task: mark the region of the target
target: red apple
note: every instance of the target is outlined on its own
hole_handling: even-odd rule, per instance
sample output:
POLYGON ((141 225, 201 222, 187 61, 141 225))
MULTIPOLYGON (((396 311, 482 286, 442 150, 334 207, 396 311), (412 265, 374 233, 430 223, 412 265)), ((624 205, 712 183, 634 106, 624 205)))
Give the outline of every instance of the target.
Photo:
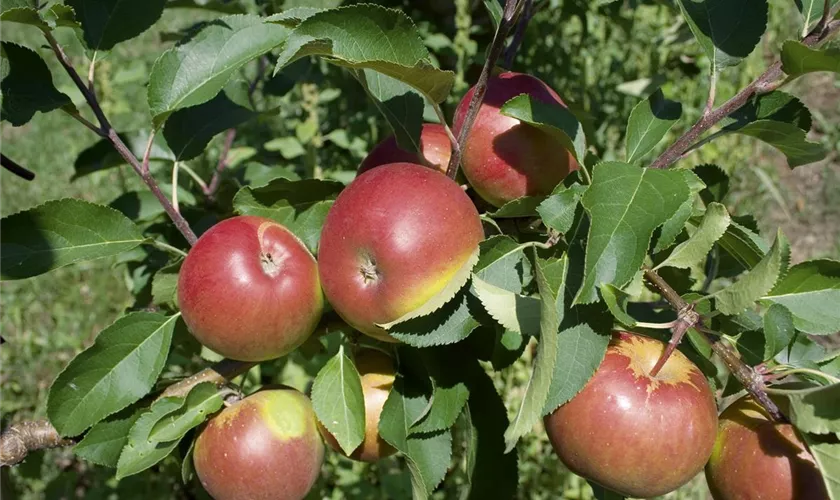
POLYGON ((318 478, 324 455, 324 445, 317 430, 315 414, 309 399, 295 389, 283 388, 257 392, 230 406, 211 419, 201 431, 195 443, 193 457, 196 473, 207 492, 216 500, 299 500, 305 497, 318 478))
POLYGON ((655 378, 648 375, 666 346, 662 342, 626 332, 618 332, 613 337, 604 359, 595 374, 580 393, 545 418, 545 427, 553 447, 561 460, 570 470, 607 488, 628 496, 646 498, 661 495, 676 489, 690 480, 702 470, 712 451, 717 425, 717 412, 714 397, 701 371, 679 351, 675 351, 655 378))
MULTIPOLYGON (((393 454, 397 451, 379 436, 379 422, 382 411, 395 379, 395 371, 393 363, 390 357, 381 351, 374 349, 362 349, 355 355, 355 365, 360 375, 365 407, 365 439, 348 457, 352 459, 372 463, 393 454)), ((335 451, 346 456, 334 436, 319 422, 318 428, 326 443, 335 451)))
POLYGON ((813 457, 790 424, 775 423, 761 406, 749 397, 743 397, 731 405, 721 414, 718 436, 710 459, 706 467, 706 479, 715 500, 796 500, 801 499, 816 500, 829 499, 826 489, 813 457))
POLYGON ((283 226, 271 220, 254 216, 239 216, 218 223, 201 236, 184 261, 178 280, 178 301, 184 320, 192 333, 202 344, 228 358, 245 361, 261 361, 280 357, 294 350, 312 334, 322 314, 323 300, 316 261, 299 239, 283 226))
POLYGON ((385 330, 376 325, 393 321, 416 309, 440 292, 477 249, 483 235, 480 218, 470 199, 456 183, 440 173, 416 164, 396 163, 376 168, 355 179, 338 197, 329 212, 322 230, 318 255, 322 283, 325 295, 336 311, 348 324, 366 334, 382 340, 392 340, 385 330))
POLYGON ((394 136, 389 137, 374 147, 362 162, 358 170, 358 175, 375 167, 392 163, 406 162, 424 165, 446 174, 451 152, 451 144, 443 126, 439 124, 424 124, 421 131, 420 142, 420 152, 413 153, 400 148, 394 136))
MULTIPOLYGON (((573 156, 566 150, 548 133, 500 113, 500 108, 509 100, 521 94, 527 94, 537 101, 565 106, 560 97, 547 84, 532 76, 518 73, 506 72, 489 79, 486 94, 467 139, 462 155, 463 171, 469 183, 481 197, 496 207, 523 196, 548 195, 572 171, 577 169, 578 165, 573 156)), ((466 93, 456 110, 454 120, 454 130, 457 137, 464 121, 470 101, 475 91, 475 86, 466 93)))

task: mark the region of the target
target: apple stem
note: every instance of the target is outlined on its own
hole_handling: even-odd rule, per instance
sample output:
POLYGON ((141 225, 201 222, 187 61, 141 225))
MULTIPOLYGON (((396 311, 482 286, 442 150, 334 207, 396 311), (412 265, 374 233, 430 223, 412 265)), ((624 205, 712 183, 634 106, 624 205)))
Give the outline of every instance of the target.
MULTIPOLYGON (((713 342, 708 335, 711 331, 703 326, 703 318, 655 271, 644 265, 643 270, 646 278, 654 284, 664 298, 679 312, 677 325, 674 329, 669 347, 671 353, 688 328, 694 328, 698 334, 722 360, 729 370, 742 384, 748 392, 767 412, 774 421, 785 422, 786 420, 776 404, 769 398, 762 375, 744 362, 732 345, 723 338, 713 342), (679 333, 679 338, 674 339, 679 333)), ((665 363, 660 359, 656 364, 665 363)))
POLYGON ((655 377, 660 371, 681 341, 687 330, 696 324, 699 320, 699 315, 693 309, 691 305, 687 304, 678 312, 678 317, 672 329, 672 336, 665 349, 650 372, 651 377, 655 377))
POLYGON ((459 147, 453 149, 447 169, 447 176, 454 180, 457 176, 462 154, 469 132, 473 125, 486 92, 488 79, 495 64, 503 50, 508 33, 516 19, 519 11, 526 0, 506 0, 504 10, 492 42, 484 65, 467 110, 458 138, 459 147))

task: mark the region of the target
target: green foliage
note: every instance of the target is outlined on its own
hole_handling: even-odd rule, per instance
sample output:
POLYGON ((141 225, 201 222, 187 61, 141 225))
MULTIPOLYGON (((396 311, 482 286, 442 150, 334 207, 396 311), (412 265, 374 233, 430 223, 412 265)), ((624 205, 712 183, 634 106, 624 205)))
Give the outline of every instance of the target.
POLYGON ((346 454, 350 454, 361 444, 365 437, 365 407, 360 378, 353 362, 345 355, 342 347, 337 354, 326 363, 315 378, 312 389, 312 403, 319 421, 329 430, 346 454))
POLYGON ((633 108, 628 121, 626 144, 626 158, 628 163, 633 163, 652 150, 679 119, 682 114, 682 104, 666 99, 661 90, 657 89, 646 99, 633 108))
POLYGON ((3 42, 0 51, 0 80, 0 93, 3 119, 15 126, 20 126, 29 121, 36 112, 46 112, 72 105, 69 97, 57 90, 54 86, 51 74, 47 66, 37 53, 27 48, 11 43, 3 42))

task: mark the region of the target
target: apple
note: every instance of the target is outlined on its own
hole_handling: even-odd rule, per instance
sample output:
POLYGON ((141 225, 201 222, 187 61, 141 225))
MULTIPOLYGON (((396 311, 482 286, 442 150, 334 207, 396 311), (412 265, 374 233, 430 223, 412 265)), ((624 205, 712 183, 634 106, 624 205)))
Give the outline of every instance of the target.
MULTIPOLYGON (((572 171, 577 169, 578 165, 574 157, 546 132, 500 113, 500 108, 509 100, 521 94, 527 94, 537 101, 565 106, 561 98, 547 85, 535 77, 522 73, 506 72, 488 79, 487 90, 462 152, 462 169, 469 183, 481 197, 494 206, 499 207, 510 201, 524 196, 549 195, 558 184, 572 171)), ((454 130, 457 137, 464 122, 470 101, 475 91, 474 86, 466 94, 457 107, 454 118, 454 130)))
MULTIPOLYGON (((355 355, 355 365, 360 375, 365 407, 365 437, 362 443, 350 454, 349 458, 360 461, 372 463, 395 453, 395 449, 379 436, 379 423, 384 404, 387 399, 395 379, 395 369, 390 356, 376 349, 362 349, 355 355)), ((326 443, 335 451, 346 456, 335 438, 319 421, 318 428, 326 443)))
POLYGON ((615 332, 604 359, 594 375, 579 394, 544 418, 546 431, 554 449, 562 462, 572 471, 609 489, 627 496, 647 498, 673 491, 690 480, 702 470, 712 451, 717 427, 717 411, 714 396, 702 372, 679 351, 675 351, 655 377, 648 375, 666 346, 662 342, 626 332, 615 332))
POLYGON ((739 499, 786 500, 803 499, 814 500, 829 499, 824 484, 813 457, 797 434, 792 425, 773 422, 765 410, 750 397, 743 397, 732 404, 721 414, 718 434, 711 457, 706 467, 706 478, 713 497, 717 500, 739 499))
POLYGON ((233 404, 212 418, 201 431, 194 445, 193 458, 196 473, 203 486, 215 500, 298 500, 304 498, 317 480, 324 457, 324 445, 317 430, 315 414, 309 399, 295 389, 284 388, 259 391, 233 404))
POLYGON ((283 226, 269 219, 253 216, 238 216, 220 222, 203 234, 184 260, 178 279, 178 301, 184 320, 192 334, 204 345, 226 357, 243 361, 262 361, 286 355, 304 342, 314 330, 322 314, 324 303, 315 259, 298 238, 283 226))
POLYGON ((440 292, 474 253, 484 235, 479 215, 471 201, 458 184, 439 172, 412 163, 395 163, 378 167, 358 177, 340 193, 327 216, 322 230, 318 255, 320 275, 325 295, 337 313, 352 327, 372 337, 387 341, 394 341, 379 324, 391 322, 416 309, 440 292))
POLYGON ((443 126, 439 124, 424 124, 421 131, 420 142, 420 152, 413 153, 400 148, 393 135, 376 145, 362 162, 357 173, 361 174, 375 167, 392 163, 404 162, 420 164, 437 170, 442 173, 446 173, 451 153, 451 143, 443 126))

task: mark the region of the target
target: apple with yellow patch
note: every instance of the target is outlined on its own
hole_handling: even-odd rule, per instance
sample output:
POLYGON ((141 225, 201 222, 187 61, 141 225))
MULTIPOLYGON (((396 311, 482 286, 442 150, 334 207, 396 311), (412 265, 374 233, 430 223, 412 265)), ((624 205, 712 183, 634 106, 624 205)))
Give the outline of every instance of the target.
POLYGON ((662 342, 627 332, 616 332, 597 371, 581 392, 545 418, 545 428, 555 451, 563 463, 572 471, 609 489, 627 496, 646 498, 665 494, 678 488, 701 472, 712 451, 717 427, 717 411, 714 397, 702 372, 678 350, 674 352, 656 376, 649 373, 666 347, 662 342))
POLYGON ((439 172, 412 163, 394 163, 375 168, 356 178, 338 197, 327 215, 320 239, 318 258, 321 281, 325 295, 337 313, 351 326, 368 335, 381 340, 394 341, 380 325, 392 322, 419 308, 441 292, 477 254, 478 246, 483 237, 483 228, 476 208, 458 184, 439 172))
MULTIPOLYGON (((355 364, 360 376, 365 408, 365 436, 363 441, 348 457, 352 459, 371 463, 394 454, 397 450, 379 436, 379 424, 382 411, 395 379, 395 370, 392 358, 383 352, 376 349, 360 349, 355 356, 355 364)), ((346 456, 335 438, 319 421, 318 428, 326 443, 335 451, 346 456)))
POLYGON ((717 500, 753 499, 770 500, 828 500, 828 494, 814 459, 792 425, 773 422, 765 410, 750 397, 743 397, 728 407, 721 415, 718 435, 711 457, 706 467, 706 478, 713 496, 717 500))
POLYGON ((201 431, 195 443, 193 459, 196 472, 204 488, 216 500, 299 500, 305 497, 317 480, 324 457, 324 445, 317 430, 316 417, 310 401, 305 395, 293 389, 283 388, 259 391, 233 404, 211 419, 201 431))

